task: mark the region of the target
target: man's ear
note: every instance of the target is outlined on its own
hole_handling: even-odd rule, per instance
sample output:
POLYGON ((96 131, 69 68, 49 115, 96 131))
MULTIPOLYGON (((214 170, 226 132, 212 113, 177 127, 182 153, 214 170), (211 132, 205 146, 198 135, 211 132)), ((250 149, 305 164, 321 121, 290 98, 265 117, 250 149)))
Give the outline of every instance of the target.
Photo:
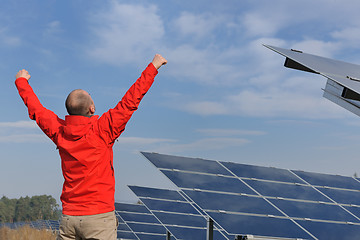
POLYGON ((90 116, 91 114, 92 116, 95 112, 95 106, 93 105, 91 105, 89 109, 90 116))

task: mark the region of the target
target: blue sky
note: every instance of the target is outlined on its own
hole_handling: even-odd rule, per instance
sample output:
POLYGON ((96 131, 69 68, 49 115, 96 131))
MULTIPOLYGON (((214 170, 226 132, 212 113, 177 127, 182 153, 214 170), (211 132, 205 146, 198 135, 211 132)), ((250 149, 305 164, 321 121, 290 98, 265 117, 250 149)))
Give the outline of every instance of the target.
POLYGON ((354 63, 360 63, 360 2, 353 0, 338 1, 280 0, 175 1, 169 0, 147 1, 93 0, 49 1, 3 0, 0 9, 0 65, 2 114, 0 120, 0 194, 11 198, 44 194, 51 194, 59 201, 63 179, 61 174, 60 161, 55 145, 28 119, 27 111, 16 91, 14 77, 18 70, 26 68, 32 76, 30 83, 45 107, 49 108, 61 117, 65 116, 64 100, 70 91, 79 88, 87 90, 95 101, 98 115, 115 105, 152 59, 155 53, 161 53, 169 62, 161 68, 155 82, 114 147, 114 162, 116 177, 116 201, 136 202, 136 198, 125 185, 174 188, 138 151, 144 151, 309 171, 351 176, 360 172, 359 150, 360 126, 359 117, 323 98, 321 94, 327 80, 320 76, 284 68, 284 58, 261 45, 267 44, 285 48, 295 48, 305 52, 354 63))

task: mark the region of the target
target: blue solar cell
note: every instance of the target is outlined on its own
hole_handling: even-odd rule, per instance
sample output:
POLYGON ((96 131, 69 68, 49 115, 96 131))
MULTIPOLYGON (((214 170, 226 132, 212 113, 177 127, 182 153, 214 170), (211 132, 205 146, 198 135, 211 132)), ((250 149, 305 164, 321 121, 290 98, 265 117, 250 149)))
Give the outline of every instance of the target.
MULTIPOLYGON (((123 219, 119 216, 116 216, 118 220, 119 223, 124 223, 123 219)), ((118 214, 117 210, 116 213, 118 214)))
POLYGON ((359 219, 360 219, 360 207, 356 206, 342 206, 345 208, 353 214, 359 219))
POLYGON ((195 210, 193 206, 190 203, 186 202, 176 202, 166 201, 147 199, 141 199, 142 201, 147 207, 153 211, 158 210, 170 212, 177 212, 182 213, 195 214, 199 215, 199 212, 195 210))
POLYGON ((136 240, 138 239, 135 234, 131 232, 117 231, 117 238, 120 239, 136 239, 136 240))
POLYGON ((117 230, 122 231, 131 231, 131 229, 129 229, 129 227, 124 223, 119 223, 117 230))
POLYGON ((243 180, 247 183, 263 196, 278 197, 306 200, 331 202, 330 200, 310 186, 299 185, 295 184, 288 184, 282 183, 268 182, 253 180, 243 180))
POLYGON ((207 224, 206 220, 203 216, 199 215, 190 215, 176 214, 161 212, 157 212, 153 211, 152 213, 165 225, 177 225, 181 226, 198 227, 202 227, 206 228, 207 224))
POLYGON ((305 183, 297 177, 288 170, 275 168, 256 166, 241 164, 229 162, 221 162, 222 164, 232 172, 239 177, 252 178, 268 180, 285 182, 292 183, 305 183))
POLYGON ((46 221, 47 220, 36 220, 38 221, 34 221, 30 223, 30 226, 34 227, 32 228, 41 229, 48 229, 49 227, 46 221))
POLYGON ((184 200, 183 198, 177 191, 173 190, 168 190, 152 188, 143 187, 135 186, 127 186, 139 197, 152 197, 156 196, 157 198, 164 199, 179 201, 183 201, 184 200))
POLYGON ((334 240, 352 240, 359 239, 360 233, 360 226, 358 225, 344 224, 340 224, 323 222, 303 221, 298 221, 300 220, 296 221, 309 231, 316 237, 319 239, 334 240))
POLYGON ((258 197, 252 197, 235 195, 221 194, 215 193, 203 192, 184 190, 185 193, 197 204, 204 210, 221 210, 234 212, 249 213, 258 214, 273 215, 284 216, 282 213, 275 209, 272 205, 267 202, 262 198, 258 197))
POLYGON ((165 155, 156 153, 150 153, 142 152, 142 154, 158 168, 174 169, 192 171, 215 174, 232 175, 228 171, 221 166, 218 162, 214 161, 195 158, 182 157, 176 156, 165 155))
POLYGON ((166 232, 166 230, 162 224, 161 226, 159 222, 159 225, 153 224, 135 223, 129 222, 128 225, 131 229, 131 230, 135 232, 136 234, 141 232, 146 233, 150 233, 165 234, 166 232))
POLYGON ((283 211, 290 217, 299 218, 308 218, 313 219, 333 221, 356 222, 360 222, 360 221, 344 210, 344 209, 337 205, 333 205, 318 203, 293 201, 281 200, 269 199, 273 203, 283 211))
POLYGON ((187 173, 175 171, 162 170, 163 173, 173 182, 179 187, 183 188, 187 188, 219 191, 228 192, 238 193, 253 194, 257 194, 254 192, 243 183, 239 179, 219 176, 207 175, 187 173))
POLYGON ((216 221, 222 225, 227 232, 234 235, 249 235, 262 236, 284 238, 293 238, 312 239, 305 231, 298 227, 295 223, 288 219, 269 217, 254 216, 233 214, 220 213, 214 212, 209 212, 209 215, 216 221))
POLYGON ((60 222, 57 220, 48 220, 50 228, 54 230, 59 230, 59 228, 60 222))
POLYGON ((121 216, 125 222, 140 222, 153 223, 158 224, 159 222, 155 219, 153 215, 145 215, 141 214, 127 213, 123 212, 125 213, 121 213, 121 216))
POLYGON ((356 191, 352 191, 336 189, 324 188, 317 187, 318 190, 325 194, 336 202, 342 204, 351 204, 360 205, 360 192, 356 191))
POLYGON ((131 204, 115 202, 115 210, 118 211, 124 211, 138 213, 149 213, 149 212, 145 206, 138 204, 131 204))
POLYGON ((319 186, 325 186, 338 188, 351 189, 360 190, 360 183, 353 178, 349 177, 342 176, 317 173, 306 172, 300 171, 293 171, 294 173, 312 185, 319 186))
MULTIPOLYGON (((166 238, 166 234, 162 235, 154 235, 144 234, 138 233, 137 236, 138 236, 140 240, 165 240, 166 238)), ((174 239, 172 236, 171 239, 174 239)))
MULTIPOLYGON (((169 226, 168 228, 170 232, 174 234, 178 239, 183 239, 188 240, 186 239, 193 240, 193 239, 196 240, 206 239, 206 235, 207 233, 206 229, 202 229, 190 228, 185 229, 178 227, 173 226, 169 226)), ((217 231, 214 231, 214 239, 217 240, 221 239, 225 239, 223 235, 221 235, 221 233, 217 231)), ((233 239, 235 238, 230 238, 233 239)))

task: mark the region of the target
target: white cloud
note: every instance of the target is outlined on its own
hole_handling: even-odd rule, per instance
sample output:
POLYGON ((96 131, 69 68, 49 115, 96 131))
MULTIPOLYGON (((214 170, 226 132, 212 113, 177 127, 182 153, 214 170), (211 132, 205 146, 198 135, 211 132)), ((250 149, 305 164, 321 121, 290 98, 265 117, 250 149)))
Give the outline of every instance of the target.
POLYGON ((300 41, 292 45, 293 46, 292 48, 300 50, 304 52, 312 54, 330 58, 335 55, 338 51, 340 51, 342 46, 337 42, 325 41, 318 40, 314 39, 306 39, 302 41, 300 41))
POLYGON ((175 140, 170 139, 152 138, 133 137, 121 137, 119 138, 118 138, 117 142, 120 144, 136 145, 136 146, 156 144, 163 143, 174 142, 175 140))
POLYGON ((180 109, 181 109, 188 112, 200 115, 225 115, 229 113, 230 109, 225 105, 219 102, 209 101, 201 101, 197 102, 188 102, 190 103, 184 105, 183 103, 180 107, 180 109))
POLYGON ((262 92, 248 91, 250 90, 243 91, 237 95, 230 96, 228 99, 234 107, 233 112, 240 115, 257 116, 255 117, 264 116, 269 117, 288 116, 304 118, 316 118, 333 117, 337 118, 342 116, 340 109, 326 100, 322 98, 319 90, 319 96, 315 97, 290 90, 283 92, 277 89, 272 91, 262 92))
POLYGON ((209 85, 230 85, 236 83, 244 74, 241 70, 240 66, 233 62, 233 58, 237 59, 241 58, 242 50, 237 48, 232 48, 222 51, 212 46, 206 47, 199 49, 191 45, 181 45, 167 51, 167 57, 172 60, 167 67, 169 73, 178 79, 209 85))
POLYGON ((17 121, 13 122, 0 122, 0 142, 3 143, 26 143, 45 142, 49 141, 45 134, 41 133, 38 133, 42 131, 38 128, 38 127, 35 121, 17 121))
POLYGON ((152 151, 170 154, 178 153, 182 153, 183 154, 188 152, 197 151, 208 151, 210 150, 215 151, 224 149, 228 148, 232 148, 242 146, 250 142, 249 140, 240 138, 229 138, 231 137, 226 138, 226 137, 222 138, 218 137, 220 138, 207 138, 198 140, 190 143, 182 144, 164 144, 152 151))
POLYGON ((0 136, 0 142, 3 143, 31 143, 46 142, 51 141, 43 134, 14 134, 12 135, 4 135, 0 136))
POLYGON ((235 136, 246 135, 253 136, 264 135, 267 133, 263 131, 252 130, 248 130, 232 129, 198 129, 197 131, 203 134, 210 136, 216 136, 218 137, 223 136, 221 137, 228 136, 235 136))
POLYGON ((44 37, 50 37, 58 34, 63 32, 62 26, 60 21, 52 21, 47 24, 45 29, 44 32, 44 37))
POLYGON ((164 34, 163 22, 157 14, 157 7, 154 5, 146 6, 140 5, 122 4, 117 1, 111 1, 110 6, 106 9, 94 14, 90 17, 92 25, 91 29, 93 34, 94 41, 93 41, 88 54, 95 59, 117 65, 125 63, 141 61, 145 57, 149 58, 149 52, 153 55, 153 50, 161 46, 160 41, 164 34))
POLYGON ((319 88, 318 96, 309 95, 290 89, 284 91, 276 88, 274 89, 267 89, 263 91, 244 90, 235 95, 231 95, 216 101, 210 101, 190 102, 183 106, 182 110, 195 114, 204 116, 219 115, 225 115, 259 117, 283 117, 281 116, 294 117, 308 119, 337 118, 342 118, 350 115, 351 113, 346 114, 346 110, 334 104, 322 97, 322 93, 319 88))
POLYGON ((7 28, 2 27, 2 29, 0 26, 0 42, 6 45, 6 46, 10 46, 15 47, 21 45, 22 42, 20 38, 12 35, 8 32, 7 28))
POLYGON ((275 34, 281 27, 281 23, 285 20, 283 19, 279 19, 282 15, 277 15, 274 19, 274 15, 270 18, 269 19, 269 14, 264 14, 264 12, 258 13, 260 12, 251 12, 249 13, 244 15, 242 22, 246 30, 247 35, 252 36, 250 37, 263 36, 271 36, 275 34))
POLYGON ((0 122, 0 128, 29 128, 34 129, 32 128, 37 128, 37 125, 35 121, 17 121, 15 122, 0 122))
POLYGON ((248 139, 236 137, 234 136, 245 135, 261 135, 264 133, 257 131, 242 131, 236 130, 233 132, 229 132, 232 130, 210 129, 204 129, 197 131, 211 137, 201 139, 186 143, 180 143, 176 140, 172 139, 146 138, 136 137, 120 137, 116 144, 122 147, 131 152, 138 153, 139 149, 142 149, 142 151, 159 152, 167 154, 173 154, 178 153, 185 154, 200 151, 218 151, 226 149, 231 149, 235 147, 240 147, 251 142, 248 139))
POLYGON ((342 29, 336 30, 331 33, 331 36, 335 39, 344 44, 347 44, 347 47, 358 48, 360 47, 360 26, 347 26, 342 29))
POLYGON ((189 36, 197 38, 197 39, 207 37, 214 34, 213 30, 223 23, 223 17, 215 15, 209 13, 205 13, 198 15, 188 12, 182 12, 180 16, 174 21, 174 27, 180 34, 186 37, 190 37, 189 36))
MULTIPOLYGON (((122 4, 113 0, 106 10, 102 9, 91 17, 93 34, 95 38, 89 54, 98 60, 113 64, 136 62, 153 49, 162 49, 169 62, 165 73, 169 78, 197 83, 211 87, 219 87, 217 93, 210 95, 198 95, 190 97, 187 101, 176 101, 184 96, 171 96, 175 103, 171 107, 199 115, 240 115, 262 117, 285 116, 309 118, 343 117, 343 109, 322 98, 321 88, 325 86, 325 81, 318 80, 318 76, 312 76, 293 70, 286 69, 282 66, 285 59, 261 45, 266 44, 287 48, 296 48, 308 53, 329 57, 335 56, 348 46, 343 44, 348 38, 355 43, 358 27, 345 26, 347 21, 354 20, 355 16, 346 16, 345 20, 334 15, 330 18, 323 18, 339 11, 343 11, 348 8, 335 9, 338 4, 327 4, 323 1, 315 2, 305 1, 301 4, 281 0, 275 8, 273 3, 265 1, 245 11, 240 17, 222 13, 215 17, 207 12, 196 13, 187 11, 171 18, 166 22, 161 17, 155 5, 122 4), (314 32, 311 24, 318 24, 331 30, 325 36, 333 36, 325 40, 314 32), (225 28, 231 29, 231 35, 224 35, 225 41, 211 37, 226 33, 225 28), (203 40, 202 45, 198 46, 199 40, 203 40), (313 77, 315 81, 308 81, 313 77)), ((325 34, 326 29, 321 29, 325 34)))

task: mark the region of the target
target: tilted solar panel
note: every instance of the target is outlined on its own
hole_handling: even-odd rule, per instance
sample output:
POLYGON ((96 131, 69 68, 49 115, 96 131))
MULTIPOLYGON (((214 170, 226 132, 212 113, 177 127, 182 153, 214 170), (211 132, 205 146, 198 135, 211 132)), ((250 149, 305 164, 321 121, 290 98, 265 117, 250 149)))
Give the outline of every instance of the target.
POLYGON ((119 221, 118 234, 118 238, 130 239, 153 240, 162 240, 166 239, 166 230, 162 224, 151 214, 145 206, 140 204, 135 204, 121 203, 115 202, 115 211, 118 217, 119 221))
MULTIPOLYGON (((136 186, 129 186, 129 187, 145 205, 173 235, 177 239, 206 239, 207 229, 207 218, 185 198, 178 192, 173 190, 158 189, 136 186)), ((214 239, 230 239, 223 232, 215 226, 214 239)), ((232 240, 235 237, 231 237, 232 240)))
POLYGON ((266 47, 286 57, 284 66, 295 69, 320 74, 327 78, 326 86, 323 90, 324 92, 323 97, 324 97, 338 105, 360 116, 360 65, 345 62, 327 58, 305 53, 301 51, 292 49, 285 49, 267 45, 263 45, 266 47))
POLYGON ((208 215, 230 235, 235 235, 294 239, 354 239, 354 236, 360 236, 360 207, 358 197, 360 193, 360 182, 354 178, 334 175, 322 174, 266 167, 255 166, 193 158, 188 158, 152 153, 143 153, 152 163, 174 183, 179 187, 180 191, 208 215))
POLYGON ((360 91, 360 83, 356 80, 360 79, 360 65, 340 61, 302 52, 302 51, 290 49, 285 49, 267 45, 263 45, 266 47, 286 57, 285 66, 297 69, 307 71, 304 69, 299 69, 298 66, 303 66, 310 70, 314 73, 318 73, 339 83, 342 85, 359 93, 360 91), (293 64, 287 64, 289 63, 295 63, 293 64))

